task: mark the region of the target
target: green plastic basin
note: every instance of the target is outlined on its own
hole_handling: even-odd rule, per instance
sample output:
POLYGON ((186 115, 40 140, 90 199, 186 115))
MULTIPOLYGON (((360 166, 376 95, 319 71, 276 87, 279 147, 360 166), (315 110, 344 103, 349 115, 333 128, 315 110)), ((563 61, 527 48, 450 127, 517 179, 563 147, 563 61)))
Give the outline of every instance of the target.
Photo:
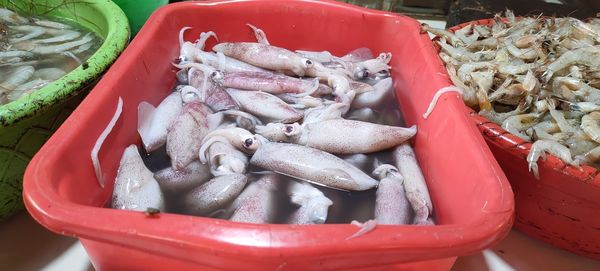
POLYGON ((0 7, 8 8, 22 14, 45 15, 71 21, 97 33, 103 39, 103 43, 97 51, 81 66, 43 88, 10 103, 0 106, 0 221, 18 211, 23 209, 22 196, 22 177, 28 162, 50 136, 62 123, 80 102, 94 83, 115 60, 125 47, 129 38, 130 32, 126 17, 121 9, 110 0, 87 0, 83 1, 69 0, 18 0, 0 0, 0 7))
POLYGON ((125 13, 128 18, 130 24, 131 30, 133 35, 137 34, 146 21, 153 12, 155 10, 160 7, 169 3, 169 1, 167 0, 113 0, 116 4, 120 6, 125 13))

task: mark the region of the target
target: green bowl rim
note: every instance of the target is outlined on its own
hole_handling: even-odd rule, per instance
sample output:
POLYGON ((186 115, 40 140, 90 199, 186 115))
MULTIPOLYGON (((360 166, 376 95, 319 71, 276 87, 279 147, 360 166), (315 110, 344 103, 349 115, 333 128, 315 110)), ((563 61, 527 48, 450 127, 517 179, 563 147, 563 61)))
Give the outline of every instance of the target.
MULTIPOLYGON (((127 18, 122 10, 111 0, 87 0, 75 2, 78 5, 90 5, 106 18, 108 29, 107 34, 100 48, 86 61, 81 65, 57 80, 38 90, 9 103, 0 106, 0 129, 8 127, 24 119, 34 116, 55 104, 77 95, 82 91, 85 86, 100 76, 115 61, 118 56, 125 48, 130 36, 130 28, 127 18)), ((4 7, 10 8, 13 4, 9 2, 4 7)))

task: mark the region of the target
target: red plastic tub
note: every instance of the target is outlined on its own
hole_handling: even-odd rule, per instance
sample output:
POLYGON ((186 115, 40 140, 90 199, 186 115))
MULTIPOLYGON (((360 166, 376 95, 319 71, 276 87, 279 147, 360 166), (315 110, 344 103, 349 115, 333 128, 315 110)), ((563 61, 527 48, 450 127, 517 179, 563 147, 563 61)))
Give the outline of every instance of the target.
POLYGON ((473 253, 490 246, 507 234, 513 222, 513 195, 508 182, 457 96, 447 96, 439 102, 435 113, 427 121, 421 117, 436 90, 448 85, 443 68, 427 35, 419 33, 419 23, 411 18, 357 7, 332 1, 264 1, 187 2, 169 5, 155 12, 131 44, 71 116, 32 160, 25 174, 24 193, 26 207, 38 222, 57 233, 80 238, 97 270, 199 270, 214 269, 237 270, 325 270, 380 267, 388 271, 392 267, 401 270, 449 270, 457 256, 473 253), (110 200, 120 156, 127 145, 141 143, 136 131, 137 105, 142 101, 158 104, 169 92, 175 83, 175 70, 170 63, 178 54, 178 31, 186 25, 194 28, 186 33, 186 40, 196 39, 201 31, 214 30, 222 41, 251 41, 254 37, 245 23, 251 23, 265 30, 272 44, 293 49, 329 50, 340 55, 365 45, 375 52, 388 51, 393 52, 392 67, 395 86, 407 125, 418 124, 419 131, 413 143, 429 186, 438 226, 380 226, 364 236, 347 240, 358 228, 348 224, 308 225, 302 226, 265 224, 261 225, 238 223, 223 220, 162 213, 157 217, 148 217, 142 213, 104 208, 110 200), (119 95, 124 100, 123 113, 105 142, 99 156, 107 182, 105 189, 98 186, 90 158, 90 152, 96 140, 113 115, 119 95))
MULTIPOLYGON (((498 162, 508 178, 515 194, 516 210, 516 216, 515 227, 525 233, 553 245, 587 257, 600 259, 600 217, 598 213, 600 206, 600 178, 598 169, 586 165, 579 168, 570 166, 554 156, 549 154, 547 160, 540 159, 538 163, 540 176, 539 180, 529 171, 526 159, 532 144, 510 133, 499 126, 469 109, 472 119, 483 135, 498 162)), ((494 19, 485 19, 472 22, 463 23, 450 29, 454 31, 470 24, 492 24, 494 19)))

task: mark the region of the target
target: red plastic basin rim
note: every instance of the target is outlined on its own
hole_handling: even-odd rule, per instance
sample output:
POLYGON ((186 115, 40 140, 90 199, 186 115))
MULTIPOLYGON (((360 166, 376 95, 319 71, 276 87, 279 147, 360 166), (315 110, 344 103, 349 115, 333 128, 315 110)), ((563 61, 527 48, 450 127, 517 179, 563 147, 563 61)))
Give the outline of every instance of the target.
MULTIPOLYGON (((37 221, 53 231, 66 235, 98 241, 134 247, 148 251, 164 254, 163 247, 176 247, 224 252, 234 250, 238 253, 260 257, 271 257, 271 248, 278 248, 289 257, 307 255, 326 255, 332 251, 338 253, 359 251, 368 249, 385 251, 406 252, 412 260, 422 260, 468 254, 489 246, 491 241, 496 241, 511 229, 514 207, 512 199, 508 199, 496 209, 485 210, 490 214, 469 224, 434 226, 434 233, 422 226, 380 226, 366 238, 344 239, 356 232, 357 228, 352 225, 314 225, 302 226, 267 224, 262 225, 239 223, 222 220, 199 217, 191 217, 173 214, 161 214, 159 219, 148 218, 142 213, 79 205, 69 202, 53 190, 47 189, 39 189, 46 181, 47 176, 43 158, 51 154, 56 146, 73 141, 73 133, 61 126, 61 138, 53 136, 31 162, 25 174, 24 200, 27 208, 37 221), (137 231, 126 230, 133 224, 152 224, 152 230, 141 229, 137 231), (315 242, 320 233, 317 228, 326 232, 328 243, 315 242), (214 230, 213 238, 208 238, 202 234, 214 230), (452 240, 456 243, 450 249, 446 244, 452 240), (239 238, 228 238, 226 233, 232 233, 239 238), (499 233, 490 239, 489 232, 499 233), (274 237, 287 237, 285 242, 274 237), (244 235, 249 236, 248 240, 238 237, 244 235), (290 229, 294 229, 295 235, 290 235, 290 229), (110 224, 105 220, 110 218, 110 224)), ((165 18, 171 9, 183 9, 191 5, 204 6, 237 4, 257 2, 281 3, 275 0, 238 0, 236 1, 213 1, 189 3, 176 3, 158 9, 147 22, 165 18)), ((406 19, 402 15, 366 9, 333 1, 318 1, 306 0, 297 2, 306 2, 343 9, 349 12, 406 19)), ((141 44, 149 42, 146 33, 159 26, 151 23, 144 27, 123 55, 129 50, 135 50, 141 44)), ((103 79, 86 99, 109 95, 112 86, 103 79)), ((122 72, 121 67, 133 59, 120 58, 112 67, 113 73, 122 72)), ((451 104, 459 109, 463 102, 456 98, 448 98, 451 104)), ((430 43, 428 50, 435 52, 434 46, 430 43)), ((167 256, 182 257, 174 253, 167 256)), ((438 65, 441 63, 431 63, 428 65, 438 65)), ((427 34, 422 35, 425 40, 427 34)))

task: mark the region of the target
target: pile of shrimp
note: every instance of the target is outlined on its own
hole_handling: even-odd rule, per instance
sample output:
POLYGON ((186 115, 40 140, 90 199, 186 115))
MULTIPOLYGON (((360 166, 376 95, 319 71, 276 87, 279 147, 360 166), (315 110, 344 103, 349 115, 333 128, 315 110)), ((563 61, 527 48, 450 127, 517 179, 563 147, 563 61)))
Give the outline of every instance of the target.
MULTIPOLYGON (((365 224, 354 222, 362 228, 354 237, 372 229, 377 224, 432 224, 432 205, 423 175, 408 140, 417 133, 416 126, 406 128, 387 124, 379 113, 394 107, 393 122, 398 123, 399 108, 394 97, 390 67, 391 53, 383 53, 375 58, 368 48, 359 48, 340 58, 326 51, 292 51, 270 44, 264 31, 252 25, 248 25, 259 42, 220 42, 209 51, 203 50, 207 39, 218 37, 212 32, 203 32, 194 43, 182 39, 188 26, 180 31, 180 54, 176 61, 178 86, 156 107, 146 102, 140 102, 138 109, 138 130, 145 151, 151 157, 163 155, 168 163, 157 165, 143 159, 136 145, 131 145, 124 151, 116 179, 112 203, 112 208, 143 211, 156 210, 227 219, 240 222, 256 223, 327 224, 330 206, 352 213, 354 209, 372 208, 365 224), (358 202, 352 195, 370 190, 376 199, 369 203, 358 202), (339 195, 350 196, 351 201, 340 199, 339 195)), ((112 120, 118 119, 119 109, 112 120)))
POLYGON ((586 23, 575 18, 531 17, 517 18, 507 9, 504 19, 499 13, 489 25, 470 24, 454 32, 422 25, 422 32, 428 31, 440 38, 436 42, 441 49, 439 54, 454 85, 460 89, 464 102, 481 115, 498 124, 514 135, 533 143, 527 159, 530 171, 539 179, 537 160, 547 152, 556 156, 568 164, 577 166, 582 163, 599 167, 600 155, 600 19, 591 19, 586 23))
POLYGON ((16 100, 22 96, 37 90, 58 79, 81 64, 97 49, 100 39, 92 33, 74 27, 64 23, 36 17, 24 17, 8 9, 0 8, 0 105, 16 100))

